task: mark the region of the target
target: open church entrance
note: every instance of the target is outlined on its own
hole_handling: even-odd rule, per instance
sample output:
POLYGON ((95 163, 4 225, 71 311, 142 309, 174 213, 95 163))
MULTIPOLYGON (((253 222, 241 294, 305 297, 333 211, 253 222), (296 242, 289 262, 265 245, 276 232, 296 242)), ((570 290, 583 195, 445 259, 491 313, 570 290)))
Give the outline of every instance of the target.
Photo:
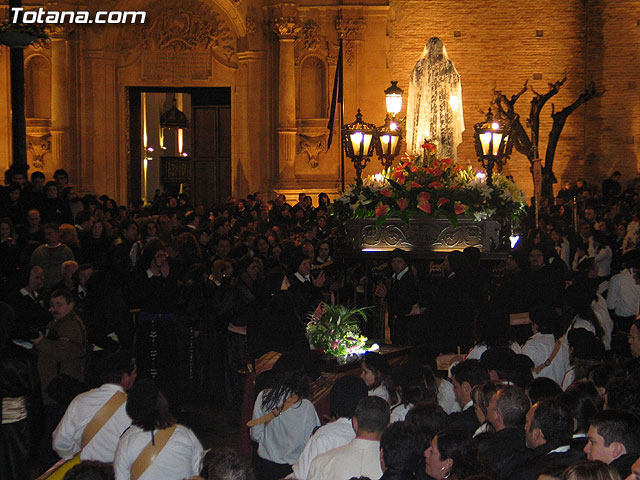
POLYGON ((128 87, 130 138, 129 200, 141 199, 151 203, 156 195, 163 192, 173 196, 183 193, 188 194, 194 205, 202 203, 206 206, 224 202, 231 193, 231 95, 229 87, 195 88, 145 87, 128 87), (185 115, 180 115, 175 109, 185 115))

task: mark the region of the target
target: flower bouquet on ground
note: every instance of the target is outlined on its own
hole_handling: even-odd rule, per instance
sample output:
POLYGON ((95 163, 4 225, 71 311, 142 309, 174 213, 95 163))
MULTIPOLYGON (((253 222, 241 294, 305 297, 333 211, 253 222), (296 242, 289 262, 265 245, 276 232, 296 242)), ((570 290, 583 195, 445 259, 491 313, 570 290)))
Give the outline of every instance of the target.
POLYGON ((398 216, 408 225, 412 216, 425 215, 433 218, 444 217, 448 218, 452 225, 457 226, 459 216, 467 216, 479 221, 497 216, 518 218, 525 210, 525 197, 513 181, 499 173, 492 174, 493 185, 488 185, 484 172, 475 170, 470 166, 455 165, 451 158, 440 159, 436 157, 436 146, 426 142, 423 146, 425 154, 421 156, 404 155, 399 165, 388 169, 364 179, 361 185, 352 185, 338 200, 338 208, 347 209, 347 214, 354 218, 378 217, 376 225, 380 227, 389 216, 398 216))
POLYGON ((372 307, 366 307, 351 309, 344 306, 321 303, 313 314, 306 328, 306 332, 311 348, 322 350, 326 354, 337 357, 344 357, 365 352, 364 346, 367 338, 361 335, 360 323, 367 320, 366 312, 372 307))

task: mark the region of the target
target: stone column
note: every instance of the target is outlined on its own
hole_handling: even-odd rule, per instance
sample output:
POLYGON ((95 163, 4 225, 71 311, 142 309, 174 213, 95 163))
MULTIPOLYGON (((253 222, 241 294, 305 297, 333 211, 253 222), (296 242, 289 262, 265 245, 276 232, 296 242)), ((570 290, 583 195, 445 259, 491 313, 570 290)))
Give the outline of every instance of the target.
MULTIPOLYGON (((266 84, 263 80, 265 71, 266 51, 248 50, 237 53, 240 72, 238 78, 238 84, 241 94, 237 95, 236 108, 237 121, 241 133, 234 147, 234 151, 238 153, 236 157, 240 163, 249 183, 250 190, 254 191, 261 188, 268 183, 272 175, 271 164, 260 162, 256 163, 254 158, 260 158, 264 151, 271 151, 272 142, 265 123, 267 103, 266 96, 266 84), (261 138, 259 142, 252 141, 253 138, 261 138)), ((237 173, 237 165, 233 165, 232 171, 237 173)))
POLYGON ((69 169, 71 162, 68 147, 68 125, 69 97, 67 76, 68 60, 67 50, 68 46, 67 36, 68 30, 63 26, 56 26, 53 30, 51 44, 51 148, 53 161, 57 168, 69 169))
POLYGON ((290 184, 295 182, 296 128, 296 106, 294 41, 301 29, 295 16, 295 6, 290 4, 278 5, 278 16, 274 16, 273 29, 279 39, 279 69, 278 73, 279 85, 278 118, 278 147, 279 175, 281 184, 290 184))

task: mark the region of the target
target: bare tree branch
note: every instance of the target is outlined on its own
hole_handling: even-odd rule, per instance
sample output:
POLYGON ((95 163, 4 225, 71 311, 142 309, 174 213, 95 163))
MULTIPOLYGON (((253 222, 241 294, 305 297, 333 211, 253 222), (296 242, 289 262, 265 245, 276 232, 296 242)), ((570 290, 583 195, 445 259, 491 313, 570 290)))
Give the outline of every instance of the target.
POLYGON ((566 74, 563 79, 556 82, 548 84, 549 90, 544 94, 538 94, 532 87, 531 89, 534 95, 531 101, 530 116, 529 114, 528 123, 531 129, 531 136, 532 148, 535 150, 534 155, 538 156, 540 114, 547 101, 557 94, 560 88, 566 81, 566 74))
POLYGON ((553 163, 556 150, 562 130, 569 115, 575 111, 580 106, 593 98, 601 97, 605 92, 605 89, 597 89, 595 85, 591 84, 586 90, 582 92, 576 100, 570 105, 557 112, 552 112, 553 124, 549 136, 543 170, 543 196, 553 197, 552 185, 557 182, 553 172, 553 163))
POLYGON ((532 144, 530 139, 520 121, 519 115, 515 112, 514 105, 518 100, 528 89, 528 80, 526 80, 521 90, 509 99, 503 94, 497 94, 494 101, 499 113, 510 121, 512 126, 511 134, 514 142, 514 146, 517 151, 526 156, 531 162, 533 158, 531 155, 531 148, 532 144))

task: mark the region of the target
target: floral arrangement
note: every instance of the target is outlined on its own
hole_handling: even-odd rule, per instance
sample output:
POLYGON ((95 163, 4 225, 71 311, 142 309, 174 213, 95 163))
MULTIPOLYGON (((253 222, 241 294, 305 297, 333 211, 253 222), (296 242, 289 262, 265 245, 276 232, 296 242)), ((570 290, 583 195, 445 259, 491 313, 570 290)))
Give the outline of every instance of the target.
POLYGON ((361 335, 360 322, 366 320, 366 312, 370 307, 350 309, 341 305, 333 305, 322 302, 312 315, 311 319, 306 328, 306 334, 312 348, 323 350, 327 354, 337 357, 344 357, 351 354, 356 354, 364 352, 364 346, 367 338, 361 335))
POLYGON ((436 146, 426 142, 422 147, 426 155, 416 157, 409 155, 404 155, 399 165, 365 178, 361 184, 352 185, 338 200, 344 207, 348 207, 352 218, 376 217, 378 227, 391 215, 399 217, 408 224, 411 217, 420 214, 436 217, 446 216, 455 227, 459 216, 468 216, 480 221, 498 215, 511 215, 516 218, 524 213, 525 197, 513 181, 498 173, 492 175, 493 185, 488 185, 484 172, 475 170, 470 166, 464 167, 456 165, 451 158, 436 159, 436 146))

